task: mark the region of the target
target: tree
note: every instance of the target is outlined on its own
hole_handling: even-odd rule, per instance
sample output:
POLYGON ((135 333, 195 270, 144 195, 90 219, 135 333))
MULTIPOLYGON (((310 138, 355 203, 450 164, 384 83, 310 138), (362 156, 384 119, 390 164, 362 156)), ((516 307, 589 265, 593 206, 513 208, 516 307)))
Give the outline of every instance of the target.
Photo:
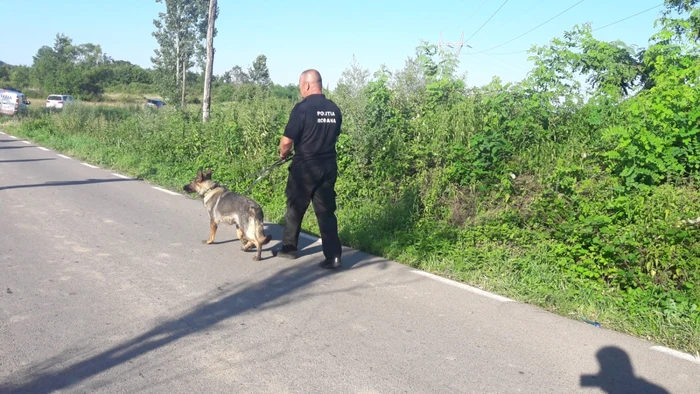
POLYGON ((458 58, 452 53, 440 50, 435 44, 429 44, 421 39, 421 43, 416 49, 416 60, 422 72, 422 76, 426 84, 426 105, 429 110, 434 110, 441 106, 450 106, 456 103, 463 92, 465 87, 464 81, 455 77, 455 72, 459 64, 458 58))
POLYGON ((236 65, 228 72, 226 78, 230 81, 228 82, 237 85, 244 85, 250 83, 250 79, 248 75, 243 70, 240 66, 236 65))
POLYGON ((271 90, 272 96, 294 101, 298 100, 300 98, 299 91, 299 87, 295 84, 289 84, 285 86, 278 85, 273 83, 271 90))
POLYGON ((662 36, 665 32, 663 30, 674 33, 678 36, 684 36, 694 42, 700 41, 700 9, 698 6, 700 0, 665 0, 666 8, 660 21, 664 28, 660 33, 662 36), (679 14, 688 14, 686 19, 674 18, 671 15, 674 11, 679 14))
POLYGON ((12 67, 10 65, 3 63, 0 62, 0 81, 9 79, 12 71, 12 67))
POLYGON ((216 32, 215 27, 215 20, 218 13, 216 0, 210 0, 208 18, 207 43, 207 60, 205 74, 203 101, 203 122, 208 122, 210 117, 211 91, 211 84, 213 68, 214 54, 213 39, 216 32))
POLYGON ((42 46, 34 57, 31 76, 36 85, 41 87, 45 90, 75 95, 83 98, 96 97, 102 94, 105 81, 108 74, 107 65, 109 59, 101 50, 100 46, 88 43, 75 46, 69 37, 57 33, 53 48, 48 46, 42 46))
POLYGON ((536 49, 537 56, 532 58, 536 63, 537 67, 530 76, 536 78, 541 82, 549 80, 547 90, 552 92, 555 85, 560 88, 561 97, 574 89, 578 90, 580 86, 575 80, 578 75, 585 76, 594 96, 605 97, 615 100, 629 96, 638 87, 644 83, 644 71, 640 58, 643 52, 620 41, 607 42, 598 40, 593 37, 591 27, 586 25, 580 27, 576 25, 573 30, 565 32, 562 39, 558 38, 552 40, 551 45, 536 49))
POLYGON ((152 71, 143 68, 127 61, 117 60, 119 61, 110 61, 108 65, 109 73, 107 82, 108 86, 127 86, 134 83, 141 84, 153 84, 153 78, 152 71))
POLYGON ((185 106, 186 81, 189 69, 194 66, 193 57, 197 60, 198 55, 201 60, 202 48, 202 41, 206 38, 208 23, 208 12, 209 0, 154 0, 158 3, 165 3, 167 12, 159 12, 159 19, 155 19, 153 22, 157 30, 152 33, 159 45, 159 49, 154 50, 155 54, 151 59, 158 73, 162 94, 167 98, 174 99, 179 91, 181 98, 181 105, 185 106))
POLYGON ((267 89, 271 87, 272 83, 266 63, 267 57, 262 54, 257 56, 251 67, 248 70, 247 74, 250 81, 254 84, 267 89))
POLYGON ((344 70, 341 75, 337 84, 334 94, 339 106, 343 108, 344 128, 349 135, 361 133, 364 128, 367 121, 367 115, 366 110, 368 101, 368 91, 367 87, 370 80, 370 72, 358 63, 354 55, 350 67, 344 70))

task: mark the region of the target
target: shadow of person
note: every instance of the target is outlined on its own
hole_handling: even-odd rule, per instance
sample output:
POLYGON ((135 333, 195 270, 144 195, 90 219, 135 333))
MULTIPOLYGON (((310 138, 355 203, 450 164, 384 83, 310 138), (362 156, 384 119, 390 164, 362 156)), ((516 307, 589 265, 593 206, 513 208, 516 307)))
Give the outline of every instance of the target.
POLYGON ((580 382, 580 387, 599 388, 609 394, 626 394, 630 393, 641 394, 645 393, 658 394, 670 394, 667 390, 648 381, 640 377, 635 377, 631 361, 627 353, 623 350, 617 347, 608 346, 601 349, 596 354, 600 367, 600 372, 596 375, 581 375, 580 382))

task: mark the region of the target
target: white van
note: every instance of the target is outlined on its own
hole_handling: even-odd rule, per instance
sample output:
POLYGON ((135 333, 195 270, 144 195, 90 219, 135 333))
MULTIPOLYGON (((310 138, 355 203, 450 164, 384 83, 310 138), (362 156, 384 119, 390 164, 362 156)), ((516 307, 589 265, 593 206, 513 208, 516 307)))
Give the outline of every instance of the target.
POLYGON ((26 112, 30 103, 24 94, 18 91, 12 89, 2 88, 0 91, 0 114, 10 115, 14 115, 20 112, 26 112))

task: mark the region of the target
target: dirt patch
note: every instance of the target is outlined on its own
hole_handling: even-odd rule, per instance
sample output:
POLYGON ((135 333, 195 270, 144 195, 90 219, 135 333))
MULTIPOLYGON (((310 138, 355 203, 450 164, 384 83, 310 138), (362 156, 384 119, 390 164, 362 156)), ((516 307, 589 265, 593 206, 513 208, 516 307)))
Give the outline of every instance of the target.
POLYGON ((516 210, 523 219, 529 218, 532 214, 532 206, 543 190, 542 186, 534 176, 529 174, 525 174, 515 177, 512 182, 512 193, 508 200, 504 199, 503 195, 495 192, 489 193, 468 188, 458 188, 451 197, 445 199, 445 203, 449 207, 450 213, 447 222, 455 226, 476 225, 483 221, 493 220, 502 214, 504 210, 516 210))
POLYGON ((468 189, 457 189, 452 197, 449 201, 450 214, 448 218, 448 224, 460 227, 468 223, 473 223, 478 211, 478 203, 479 197, 478 193, 468 189))
POLYGON ((536 199, 541 193, 543 191, 543 187, 540 182, 536 179, 534 175, 528 174, 523 174, 513 179, 513 195, 510 203, 511 207, 516 209, 520 212, 520 216, 524 218, 529 217, 532 213, 532 205, 536 199))

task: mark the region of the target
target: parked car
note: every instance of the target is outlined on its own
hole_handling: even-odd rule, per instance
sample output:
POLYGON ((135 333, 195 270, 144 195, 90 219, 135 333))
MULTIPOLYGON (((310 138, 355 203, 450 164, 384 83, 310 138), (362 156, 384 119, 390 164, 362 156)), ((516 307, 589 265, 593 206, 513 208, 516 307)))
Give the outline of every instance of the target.
POLYGON ((147 98, 146 101, 145 106, 158 109, 163 107, 166 104, 161 100, 157 99, 147 98))
POLYGON ((63 95, 53 94, 48 96, 45 106, 47 108, 55 108, 59 109, 63 108, 63 106, 67 104, 71 104, 75 101, 73 97, 69 95, 63 95))
POLYGON ((27 112, 30 102, 23 93, 17 90, 9 88, 2 88, 0 91, 0 114, 13 115, 22 112, 27 112))

